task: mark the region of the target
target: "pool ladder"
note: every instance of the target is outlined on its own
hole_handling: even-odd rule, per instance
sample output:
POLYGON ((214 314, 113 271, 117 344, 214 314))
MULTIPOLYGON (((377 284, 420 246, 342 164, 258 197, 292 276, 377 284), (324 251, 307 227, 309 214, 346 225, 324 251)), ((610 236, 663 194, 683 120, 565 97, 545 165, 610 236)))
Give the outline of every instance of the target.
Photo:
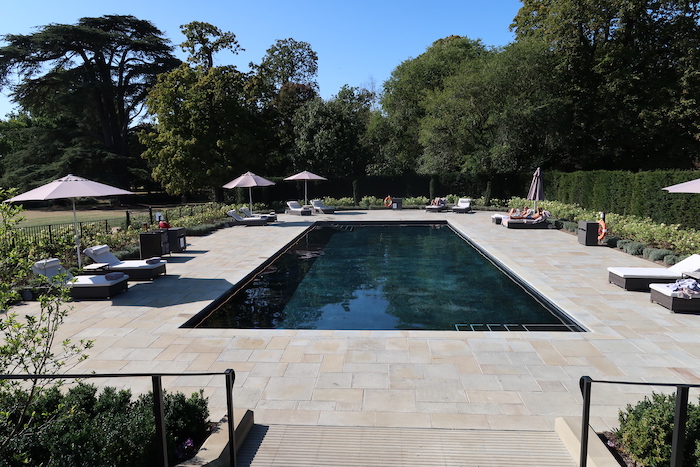
POLYGON ((455 329, 458 331, 524 331, 528 332, 545 331, 556 331, 575 332, 579 330, 576 326, 562 323, 558 324, 498 324, 476 323, 470 324, 455 324, 455 329))

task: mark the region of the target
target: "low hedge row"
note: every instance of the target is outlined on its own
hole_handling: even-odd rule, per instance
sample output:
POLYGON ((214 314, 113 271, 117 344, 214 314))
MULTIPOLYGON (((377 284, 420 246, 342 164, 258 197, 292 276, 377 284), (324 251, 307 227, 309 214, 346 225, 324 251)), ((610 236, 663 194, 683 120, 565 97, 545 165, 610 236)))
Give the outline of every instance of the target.
MULTIPOLYGON (((29 392, 22 389, 0 391, 0 407, 4 408, 0 416, 0 457, 2 465, 70 465, 151 466, 157 464, 155 422, 152 405, 153 396, 150 392, 132 400, 130 391, 107 387, 99 395, 95 386, 83 382, 63 393, 55 386, 40 392, 26 408, 29 392)), ((188 398, 181 393, 164 393, 164 408, 169 461, 171 466, 191 457, 209 433, 207 400, 200 391, 188 398)))

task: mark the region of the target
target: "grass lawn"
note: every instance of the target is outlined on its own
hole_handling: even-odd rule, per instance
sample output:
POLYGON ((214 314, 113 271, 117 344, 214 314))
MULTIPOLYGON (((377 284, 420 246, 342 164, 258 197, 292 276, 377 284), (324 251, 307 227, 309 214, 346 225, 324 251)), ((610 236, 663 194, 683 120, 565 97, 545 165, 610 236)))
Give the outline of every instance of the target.
MULTIPOLYGON (((18 225, 24 227, 53 224, 73 223, 73 212, 71 207, 50 207, 52 208, 28 209, 22 211, 21 215, 25 219, 18 225)), ((123 207, 118 209, 102 208, 104 207, 77 206, 76 208, 78 221, 120 220, 125 219, 127 210, 134 214, 148 212, 147 209, 141 208, 136 209, 123 207)))

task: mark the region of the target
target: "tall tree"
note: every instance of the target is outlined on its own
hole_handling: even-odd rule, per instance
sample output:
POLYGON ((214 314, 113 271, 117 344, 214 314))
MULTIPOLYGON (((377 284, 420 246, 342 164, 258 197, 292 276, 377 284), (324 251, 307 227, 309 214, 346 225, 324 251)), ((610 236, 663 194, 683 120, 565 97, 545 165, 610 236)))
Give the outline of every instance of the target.
POLYGON ((425 116, 425 105, 424 100, 428 92, 441 89, 445 79, 454 74, 460 67, 463 62, 473 60, 482 55, 491 53, 481 42, 458 36, 451 36, 436 41, 422 54, 416 58, 405 61, 394 70, 391 76, 384 84, 384 91, 381 101, 382 109, 386 115, 391 129, 391 140, 387 142, 388 150, 383 151, 385 160, 376 162, 375 167, 383 166, 386 173, 396 173, 409 168, 414 171, 423 150, 418 138, 420 120, 425 116))
POLYGON ((188 62, 196 65, 183 64, 175 70, 161 75, 147 102, 149 111, 156 119, 155 131, 142 131, 139 138, 147 149, 142 155, 151 164, 153 177, 171 194, 184 194, 203 189, 212 189, 217 200, 223 200, 222 185, 234 177, 235 173, 251 169, 249 162, 255 161, 258 153, 256 130, 258 126, 256 110, 246 94, 247 76, 232 66, 209 67, 214 53, 228 48, 236 54, 239 48, 234 36, 206 23, 193 22, 182 27, 188 40, 181 46, 192 53, 188 62))
POLYGON ((296 139, 295 138, 294 166, 296 170, 315 170, 329 176, 342 177, 364 175, 370 159, 366 134, 371 112, 372 94, 366 90, 344 86, 336 97, 327 101, 317 98, 309 102, 295 114, 294 120, 296 139))
POLYGON ((254 73, 250 82, 252 91, 256 96, 266 122, 266 127, 270 133, 266 135, 266 152, 270 170, 283 174, 291 168, 290 156, 294 149, 294 129, 293 118, 298 109, 318 96, 318 85, 316 81, 318 70, 318 56, 309 43, 288 38, 283 40, 277 40, 266 52, 260 64, 251 63, 250 66, 254 73))
POLYGON ((537 39, 531 39, 512 44, 497 53, 464 63, 454 75, 445 80, 443 88, 428 93, 425 100, 426 115, 420 122, 419 139, 425 151, 420 158, 419 172, 438 173, 455 171, 496 172, 528 172, 538 166, 551 167, 562 159, 561 151, 566 127, 561 123, 568 121, 568 101, 558 97, 560 83, 552 77, 553 55, 547 46, 537 39))
POLYGON ((96 141, 103 150, 115 155, 105 162, 103 169, 105 176, 124 186, 128 186, 129 131, 135 119, 141 114, 148 91, 156 81, 156 76, 177 66, 178 62, 174 57, 169 42, 152 23, 131 16, 107 15, 94 18, 81 18, 76 25, 50 24, 29 35, 8 34, 2 37, 8 44, 0 49, 0 85, 11 88, 13 99, 33 116, 50 118, 58 115, 70 120, 80 139, 96 141), (10 79, 16 73, 21 84, 10 86, 10 79))
POLYGON ((700 35, 700 14, 698 1, 650 0, 631 2, 607 0, 525 0, 512 26, 518 40, 535 36, 546 41, 559 59, 555 70, 561 80, 570 84, 566 92, 574 106, 570 142, 578 163, 570 168, 585 168, 600 167, 630 169, 665 167, 689 167, 698 158, 697 121, 700 116, 698 79, 700 35))

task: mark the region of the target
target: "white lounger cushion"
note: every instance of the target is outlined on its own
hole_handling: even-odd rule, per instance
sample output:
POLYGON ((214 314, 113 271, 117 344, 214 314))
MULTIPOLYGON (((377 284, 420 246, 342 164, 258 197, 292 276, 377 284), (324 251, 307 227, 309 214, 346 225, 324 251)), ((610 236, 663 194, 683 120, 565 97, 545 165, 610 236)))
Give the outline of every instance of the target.
POLYGON ((55 258, 49 259, 36 262, 32 268, 35 273, 43 275, 50 279, 60 274, 65 274, 68 285, 74 287, 101 287, 110 286, 128 280, 129 276, 124 274, 119 277, 110 280, 104 275, 73 276, 63 268, 59 260, 55 258))
POLYGON ((650 284, 650 288, 666 296, 674 298, 696 299, 700 299, 700 294, 688 296, 689 295, 680 295, 683 293, 680 291, 675 291, 671 289, 675 286, 675 282, 670 284, 650 284))
POLYGON ((668 268, 656 267, 611 267, 607 268, 609 272, 623 278, 662 278, 666 279, 681 278, 683 273, 698 271, 700 270, 700 255, 695 254, 668 268))
POLYGON ((114 256, 110 251, 109 245, 100 245, 85 249, 84 253, 94 261, 97 263, 104 263, 108 264, 110 269, 154 269, 160 267, 164 261, 161 259, 157 262, 152 262, 153 258, 146 260, 133 260, 121 261, 114 256))

